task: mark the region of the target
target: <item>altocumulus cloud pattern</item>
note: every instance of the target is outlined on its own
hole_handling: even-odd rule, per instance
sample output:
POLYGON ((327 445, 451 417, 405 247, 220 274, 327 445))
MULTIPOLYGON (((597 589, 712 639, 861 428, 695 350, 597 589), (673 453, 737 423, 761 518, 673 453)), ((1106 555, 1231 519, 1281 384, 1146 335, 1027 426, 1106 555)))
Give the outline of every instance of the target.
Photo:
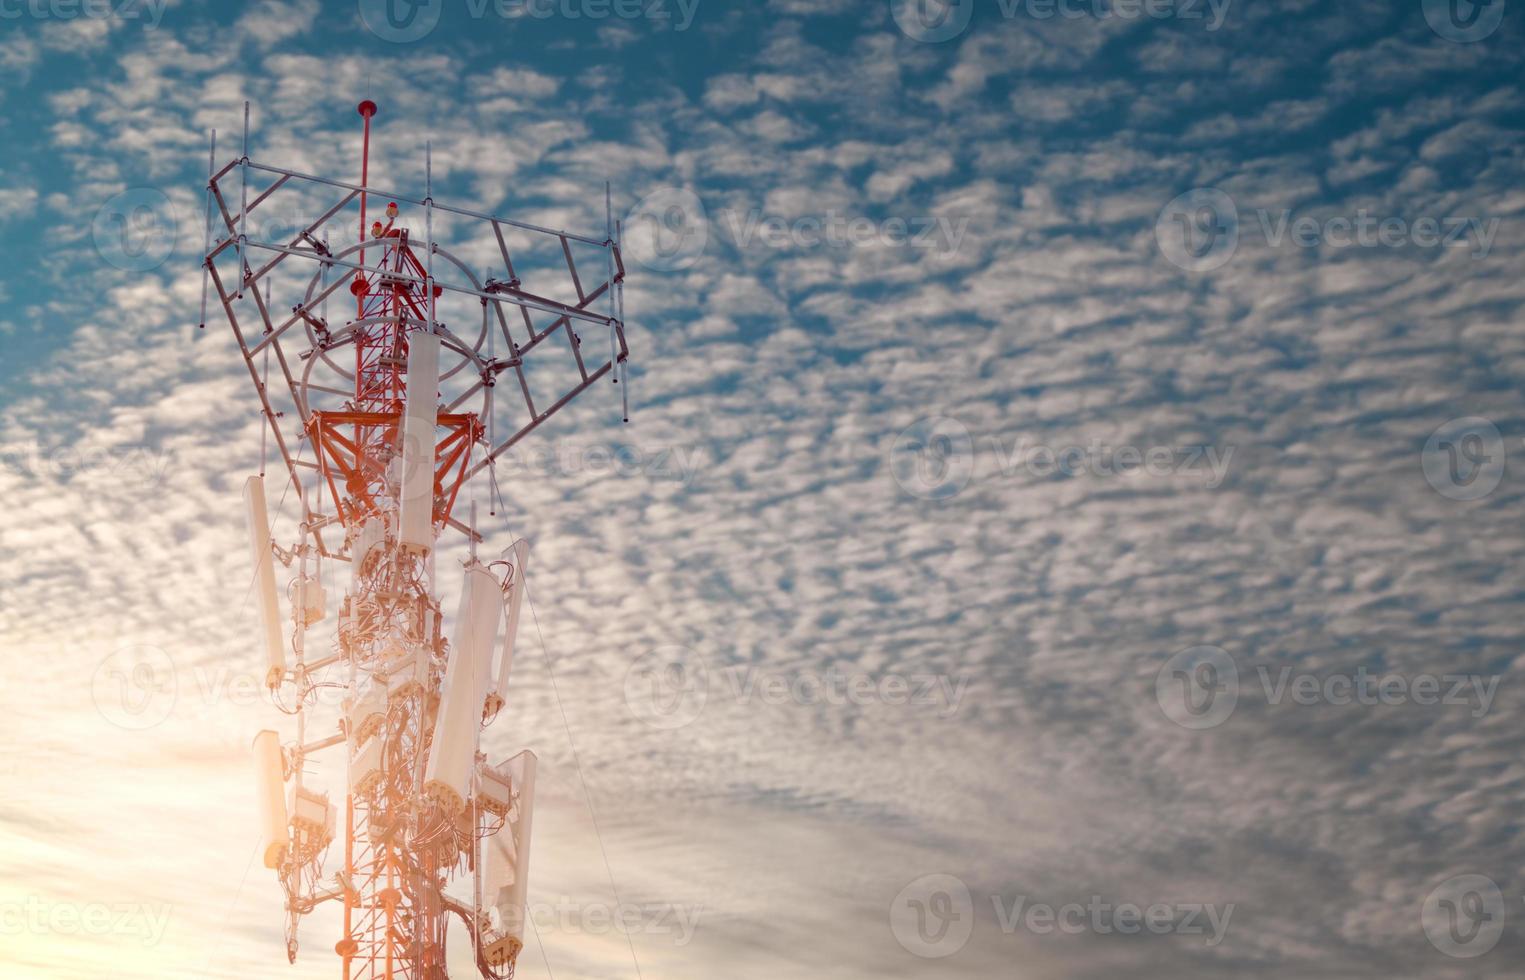
MULTIPOLYGON (((277 544, 294 540, 301 501, 286 495, 239 350, 220 319, 199 330, 209 131, 221 162, 238 158, 247 99, 254 158, 358 182, 359 100, 376 101, 372 184, 422 188, 428 140, 437 197, 549 228, 604 233, 607 180, 624 250, 631 424, 604 383, 500 459, 496 484, 472 483, 493 556, 521 536, 535 543, 510 703, 482 743, 491 758, 531 746, 541 759, 523 977, 1510 978, 1525 951, 1521 520, 1525 515, 1524 1, 1514 0, 450 0, 19 1, 0 3, 0 253, 0 641, 10 672, 1 688, 0 931, 7 978, 339 976, 337 909, 314 912, 287 967, 280 890, 258 858, 250 740, 287 722, 267 698, 239 490, 266 464, 277 544)), ((296 195, 251 218, 250 237, 290 240, 327 205, 296 195)), ((447 591, 457 581, 463 546, 435 558, 447 591)), ((343 763, 309 773, 343 798, 343 763)), ((465 944, 451 948, 452 976, 476 975, 465 944)), ((455 247, 466 227, 441 217, 433 233, 455 247)), ((343 690, 315 689, 317 708, 339 712, 343 690)), ((329 599, 344 592, 347 570, 327 567, 329 599)))

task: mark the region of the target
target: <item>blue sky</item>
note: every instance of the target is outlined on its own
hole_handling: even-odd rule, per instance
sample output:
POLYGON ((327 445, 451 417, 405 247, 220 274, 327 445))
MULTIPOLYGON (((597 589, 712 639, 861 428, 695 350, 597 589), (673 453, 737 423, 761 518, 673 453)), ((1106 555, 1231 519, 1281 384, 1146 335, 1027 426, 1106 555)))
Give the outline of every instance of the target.
MULTIPOLYGON (((1519 715, 1525 267, 1521 63, 1525 5, 1507 0, 986 2, 804 0, 631 7, 587 1, 420 5, 410 27, 387 27, 381 5, 288 0, 171 3, 83 17, 66 3, 0 4, 0 501, 0 648, 16 669, 0 694, 7 799, 0 803, 0 961, 8 978, 336 976, 333 921, 314 915, 296 968, 284 966, 279 888, 257 865, 248 743, 280 717, 242 688, 259 670, 238 490, 261 456, 256 400, 223 320, 197 336, 207 131, 228 162, 249 99, 254 159, 355 180, 361 98, 380 103, 371 162, 378 187, 421 188, 427 139, 440 200, 601 237, 606 179, 625 227, 633 424, 602 385, 531 437, 498 473, 508 502, 488 546, 531 539, 533 611, 511 711, 491 730, 495 752, 538 751, 543 792, 531 893, 542 912, 522 977, 806 977, 1501 977, 1517 975, 1525 901, 1519 715), (1155 928, 1125 929, 1117 907, 1160 908, 1155 928), (628 938, 599 915, 636 909, 628 938), (104 908, 112 921, 74 928, 69 918, 104 908)), ((280 205, 274 225, 311 213, 305 199, 280 205)))

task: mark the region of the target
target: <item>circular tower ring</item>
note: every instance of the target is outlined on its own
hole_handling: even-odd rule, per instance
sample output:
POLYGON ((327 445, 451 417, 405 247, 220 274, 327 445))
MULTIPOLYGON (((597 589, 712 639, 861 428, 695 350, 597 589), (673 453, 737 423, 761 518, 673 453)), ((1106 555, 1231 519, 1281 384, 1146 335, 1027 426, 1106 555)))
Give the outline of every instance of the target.
MULTIPOLYGON (((333 371, 349 383, 355 380, 354 372, 341 366, 329 358, 326 351, 338 345, 331 342, 325 348, 320 345, 311 322, 303 317, 303 325, 311 347, 333 371)), ((435 243, 435 252, 458 269, 477 291, 482 291, 482 284, 467 266, 447 250, 435 243)), ((479 353, 486 341, 492 318, 487 304, 482 302, 482 322, 471 350, 479 353)), ((324 271, 320 269, 310 280, 303 298, 303 308, 309 308, 322 282, 324 271)), ((384 247, 383 243, 373 240, 363 244, 351 245, 331 256, 336 260, 341 260, 367 247, 373 248, 384 247)), ((398 322, 399 318, 389 316, 350 321, 344 330, 360 325, 378 322, 398 322)), ((448 380, 465 367, 465 360, 441 372, 441 380, 448 380)), ((361 270, 350 268, 335 286, 354 278, 361 270)), ((403 324, 421 324, 426 330, 427 322, 402 318, 403 324)), ((331 333, 331 337, 338 337, 342 331, 331 333)))

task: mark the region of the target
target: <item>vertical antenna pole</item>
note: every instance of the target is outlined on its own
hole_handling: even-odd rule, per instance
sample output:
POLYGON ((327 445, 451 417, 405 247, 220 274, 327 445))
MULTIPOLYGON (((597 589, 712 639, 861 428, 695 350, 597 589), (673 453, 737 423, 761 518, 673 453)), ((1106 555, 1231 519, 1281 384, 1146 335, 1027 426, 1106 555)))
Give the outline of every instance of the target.
MULTIPOLYGON (((434 334, 436 312, 432 271, 433 242, 432 229, 432 165, 431 144, 426 140, 426 192, 424 201, 426 225, 426 263, 425 276, 426 300, 429 334, 434 334)), ((424 721, 421 711, 419 721, 419 750, 416 754, 415 793, 413 801, 412 823, 416 834, 419 829, 420 815, 419 808, 424 776, 424 754, 422 750, 424 721)), ((424 962, 425 946, 423 931, 426 916, 416 916, 414 924, 414 976, 421 976, 424 962)), ((437 549, 431 549, 425 560, 430 594, 435 592, 435 562, 437 549)), ((415 886, 422 895, 422 871, 418 871, 415 886)), ((428 634, 432 640, 432 627, 428 634)))
POLYGON ((377 111, 377 105, 368 99, 359 104, 358 111, 364 120, 363 127, 360 208, 359 243, 362 247, 359 253, 359 264, 363 267, 365 263, 365 246, 367 230, 366 224, 368 195, 368 164, 371 120, 377 111))
MULTIPOLYGON (((473 857, 473 902, 472 911, 475 922, 470 927, 474 945, 479 949, 483 947, 482 936, 484 930, 480 919, 483 909, 483 875, 486 852, 486 836, 480 834, 480 818, 479 801, 474 795, 472 801, 474 839, 472 843, 473 857)), ((477 752, 480 752, 481 732, 480 726, 476 735, 477 752)))
MULTIPOLYGON (((266 475, 267 467, 267 446, 268 432, 271 426, 275 425, 275 419, 270 415, 269 410, 262 409, 262 413, 265 417, 264 422, 261 426, 260 465, 260 473, 261 479, 266 475)), ((268 389, 270 346, 266 346, 263 357, 261 384, 262 397, 268 389)), ((266 299, 265 308, 269 310, 271 284, 270 280, 266 278, 266 299)))
POLYGON ((426 140, 426 191, 425 198, 426 236, 426 298, 429 320, 429 333, 434 334, 436 319, 436 303, 434 279, 432 274, 434 247, 432 228, 432 143, 426 140))
POLYGON ((249 136, 250 104, 246 99, 243 109, 243 128, 242 153, 240 165, 241 187, 241 203, 237 252, 239 266, 237 298, 242 298, 246 277, 245 251, 248 202, 248 171, 249 159, 248 154, 249 136))
MULTIPOLYGON (((487 332, 489 373, 490 381, 487 391, 487 445, 489 464, 489 468, 495 471, 495 460, 491 454, 491 450, 496 444, 494 418, 494 399, 497 375, 495 368, 495 337, 496 331, 490 325, 487 332)), ((492 270, 488 269, 484 277, 484 283, 490 276, 492 270)))
MULTIPOLYGON (((614 259, 614 225, 612 211, 612 184, 606 180, 606 244, 607 248, 610 316, 614 318, 616 310, 613 283, 615 266, 614 259)), ((609 332, 611 354, 610 371, 613 385, 619 383, 618 366, 619 368, 616 326, 611 322, 609 332)))
MULTIPOLYGON (((345 809, 344 905, 343 910, 344 949, 335 949, 342 956, 343 980, 351 980, 351 964, 355 948, 352 944, 354 933, 354 912, 358 899, 354 884, 355 874, 354 848, 355 814, 353 790, 346 794, 345 809)), ((351 672, 353 678, 353 660, 351 672)))
MULTIPOLYGON (((622 387, 623 423, 629 423, 629 389, 627 367, 626 361, 621 360, 618 365, 619 373, 624 382, 622 387)), ((623 331, 625 323, 624 298, 624 283, 622 279, 616 286, 617 306, 617 318, 620 330, 623 331)), ((622 240, 623 232, 622 221, 616 221, 616 245, 622 240)))
MULTIPOLYGON (((376 104, 367 98, 358 105, 357 110, 363 119, 359 241, 360 248, 358 254, 360 270, 355 273, 354 290, 356 301, 356 319, 365 317, 365 294, 358 285, 366 281, 366 251, 365 247, 367 231, 368 167, 371 120, 378 110, 376 104)), ((355 346, 355 404, 357 408, 361 405, 365 389, 365 337, 357 335, 355 346)), ((355 445, 361 445, 361 427, 357 425, 354 432, 355 445)))
MULTIPOLYGON (((310 529, 310 489, 303 488, 300 496, 301 520, 298 550, 298 571, 295 608, 294 612, 295 628, 293 642, 296 675, 300 695, 305 668, 306 598, 308 559, 308 549, 307 540, 310 529)), ((297 718, 299 746, 305 742, 305 717, 304 702, 299 701, 297 718)), ((298 786, 302 785, 298 771, 298 786)))
MULTIPOLYGON (((496 445, 495 430, 495 393, 498 374, 495 367, 495 331, 490 324, 488 331, 488 360, 489 368, 483 382, 487 384, 486 396, 486 422, 487 442, 484 450, 486 454, 489 473, 488 498, 490 516, 496 516, 496 459, 491 450, 496 445)), ((484 283, 491 275, 492 270, 488 269, 484 275, 484 283)))
MULTIPOLYGON (((331 266, 329 262, 325 260, 320 266, 320 286, 323 296, 320 306, 320 315, 326 326, 328 320, 328 306, 327 283, 328 273, 331 266)), ((323 243, 325 251, 328 255, 332 254, 328 230, 325 227, 323 243)))
POLYGON ((210 131, 209 163, 205 207, 202 291, 198 329, 205 329, 209 273, 209 260, 205 258, 210 251, 212 232, 212 206, 213 202, 212 179, 215 174, 216 144, 216 132, 215 128, 210 131))

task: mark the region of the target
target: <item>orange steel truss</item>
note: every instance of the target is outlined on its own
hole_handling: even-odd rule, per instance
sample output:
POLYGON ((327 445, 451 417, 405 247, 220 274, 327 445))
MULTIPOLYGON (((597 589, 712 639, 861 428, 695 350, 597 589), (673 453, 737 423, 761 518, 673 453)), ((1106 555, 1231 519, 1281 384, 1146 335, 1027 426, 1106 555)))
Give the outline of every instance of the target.
MULTIPOLYGON (((349 527, 380 511, 380 502, 385 496, 384 453, 377 450, 397 445, 403 412, 399 409, 391 412, 314 411, 308 433, 318 457, 319 470, 334 499, 342 523, 349 527)), ((445 432, 437 444, 434 489, 436 526, 449 520, 461 488, 465 482, 472 449, 486 432, 478 416, 471 414, 439 414, 437 423, 445 432)))

